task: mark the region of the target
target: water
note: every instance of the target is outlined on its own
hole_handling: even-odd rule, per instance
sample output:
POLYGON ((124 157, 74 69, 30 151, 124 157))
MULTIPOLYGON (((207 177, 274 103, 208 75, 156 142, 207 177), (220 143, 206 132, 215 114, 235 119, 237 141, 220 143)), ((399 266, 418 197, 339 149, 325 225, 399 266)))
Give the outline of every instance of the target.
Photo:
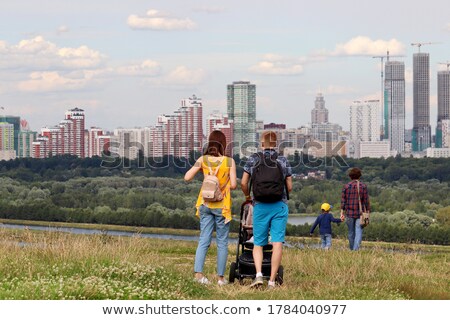
POLYGON ((299 225, 308 224, 312 225, 315 221, 317 217, 317 215, 313 216, 289 216, 288 219, 288 223, 292 225, 299 225))
POLYGON ((108 230, 108 231, 97 229, 76 228, 68 227, 60 227, 38 226, 30 225, 8 224, 0 224, 0 228, 15 229, 24 229, 44 231, 50 231, 63 232, 75 234, 102 234, 112 236, 136 236, 146 238, 171 239, 170 240, 198 241, 198 236, 180 235, 158 234, 142 233, 138 233, 130 231, 122 231, 108 230))

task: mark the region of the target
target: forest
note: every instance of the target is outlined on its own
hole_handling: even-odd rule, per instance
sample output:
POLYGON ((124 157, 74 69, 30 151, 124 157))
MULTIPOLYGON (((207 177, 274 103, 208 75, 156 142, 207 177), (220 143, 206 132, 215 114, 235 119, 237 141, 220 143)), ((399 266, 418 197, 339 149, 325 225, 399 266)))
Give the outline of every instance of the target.
MULTIPOLYGON (((186 183, 182 178, 192 160, 165 158, 154 162, 137 160, 113 166, 100 158, 82 159, 67 156, 44 159, 20 159, 0 162, 0 218, 70 222, 76 222, 189 229, 198 229, 194 205, 201 183, 201 177, 197 177, 193 182, 186 183)), ((306 180, 294 179, 294 191, 290 194, 289 213, 300 213, 317 214, 322 202, 328 202, 334 206, 333 213, 339 217, 340 195, 343 184, 348 181, 347 172, 350 167, 357 166, 363 170, 363 181, 368 184, 372 210, 371 224, 365 230, 364 239, 393 242, 409 242, 448 245, 450 236, 450 173, 450 161, 446 159, 415 159, 392 158, 384 160, 372 159, 344 159, 348 166, 342 166, 332 159, 320 160, 331 165, 312 167, 308 159, 291 159, 293 172, 297 174, 320 170, 326 171, 326 180, 306 180)), ((237 231, 240 206, 244 199, 240 189, 232 192, 234 219, 232 229, 237 231)), ((287 230, 287 235, 309 236, 309 225, 291 226, 287 230)), ((333 229, 335 235, 345 237, 347 228, 343 224, 333 229)), ((236 157, 239 178, 242 174, 242 161, 236 157)))

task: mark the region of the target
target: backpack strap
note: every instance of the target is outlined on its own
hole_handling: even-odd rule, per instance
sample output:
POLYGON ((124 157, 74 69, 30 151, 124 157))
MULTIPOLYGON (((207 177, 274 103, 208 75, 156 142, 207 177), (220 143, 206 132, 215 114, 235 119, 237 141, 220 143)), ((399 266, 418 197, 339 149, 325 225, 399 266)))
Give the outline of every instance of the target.
POLYGON ((209 170, 209 174, 212 175, 217 175, 218 171, 219 171, 220 167, 224 161, 225 157, 222 156, 222 160, 221 158, 220 162, 217 166, 214 172, 212 170, 209 160, 206 155, 206 162, 209 170))

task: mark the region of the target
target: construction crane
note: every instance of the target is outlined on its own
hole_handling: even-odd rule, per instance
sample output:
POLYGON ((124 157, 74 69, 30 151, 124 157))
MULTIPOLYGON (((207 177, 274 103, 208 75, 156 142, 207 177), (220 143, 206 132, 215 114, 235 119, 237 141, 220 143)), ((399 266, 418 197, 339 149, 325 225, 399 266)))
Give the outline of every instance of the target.
POLYGON ((447 62, 443 63, 441 62, 437 64, 442 65, 446 65, 447 67, 447 71, 449 71, 450 63, 448 60, 447 62))
POLYGON ((418 51, 420 54, 420 50, 421 46, 426 45, 438 44, 441 42, 419 42, 415 43, 411 43, 411 46, 416 46, 418 47, 418 51))
POLYGON ((381 60, 381 89, 380 87, 381 93, 380 103, 381 109, 381 122, 383 126, 384 116, 384 101, 383 97, 384 95, 383 91, 384 85, 384 60, 386 57, 386 61, 389 61, 389 58, 392 57, 405 57, 402 55, 397 55, 393 56, 389 54, 389 49, 386 54, 387 55, 382 55, 374 56, 371 58, 376 58, 381 60))

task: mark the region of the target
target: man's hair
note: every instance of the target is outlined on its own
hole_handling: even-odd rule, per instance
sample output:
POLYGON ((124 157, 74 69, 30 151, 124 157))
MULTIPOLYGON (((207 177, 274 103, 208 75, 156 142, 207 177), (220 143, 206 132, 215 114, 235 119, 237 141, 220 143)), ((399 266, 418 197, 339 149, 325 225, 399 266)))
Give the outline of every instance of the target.
POLYGON ((210 133, 208 141, 207 147, 205 150, 204 155, 216 156, 225 155, 224 151, 226 147, 226 137, 223 132, 218 130, 215 130, 210 133))
POLYGON ((351 169, 350 168, 349 175, 349 176, 352 180, 356 180, 360 178, 362 174, 360 169, 356 167, 355 167, 351 169))
POLYGON ((275 132, 271 131, 266 131, 262 133, 261 138, 262 147, 265 148, 275 148, 277 144, 277 136, 275 132))

